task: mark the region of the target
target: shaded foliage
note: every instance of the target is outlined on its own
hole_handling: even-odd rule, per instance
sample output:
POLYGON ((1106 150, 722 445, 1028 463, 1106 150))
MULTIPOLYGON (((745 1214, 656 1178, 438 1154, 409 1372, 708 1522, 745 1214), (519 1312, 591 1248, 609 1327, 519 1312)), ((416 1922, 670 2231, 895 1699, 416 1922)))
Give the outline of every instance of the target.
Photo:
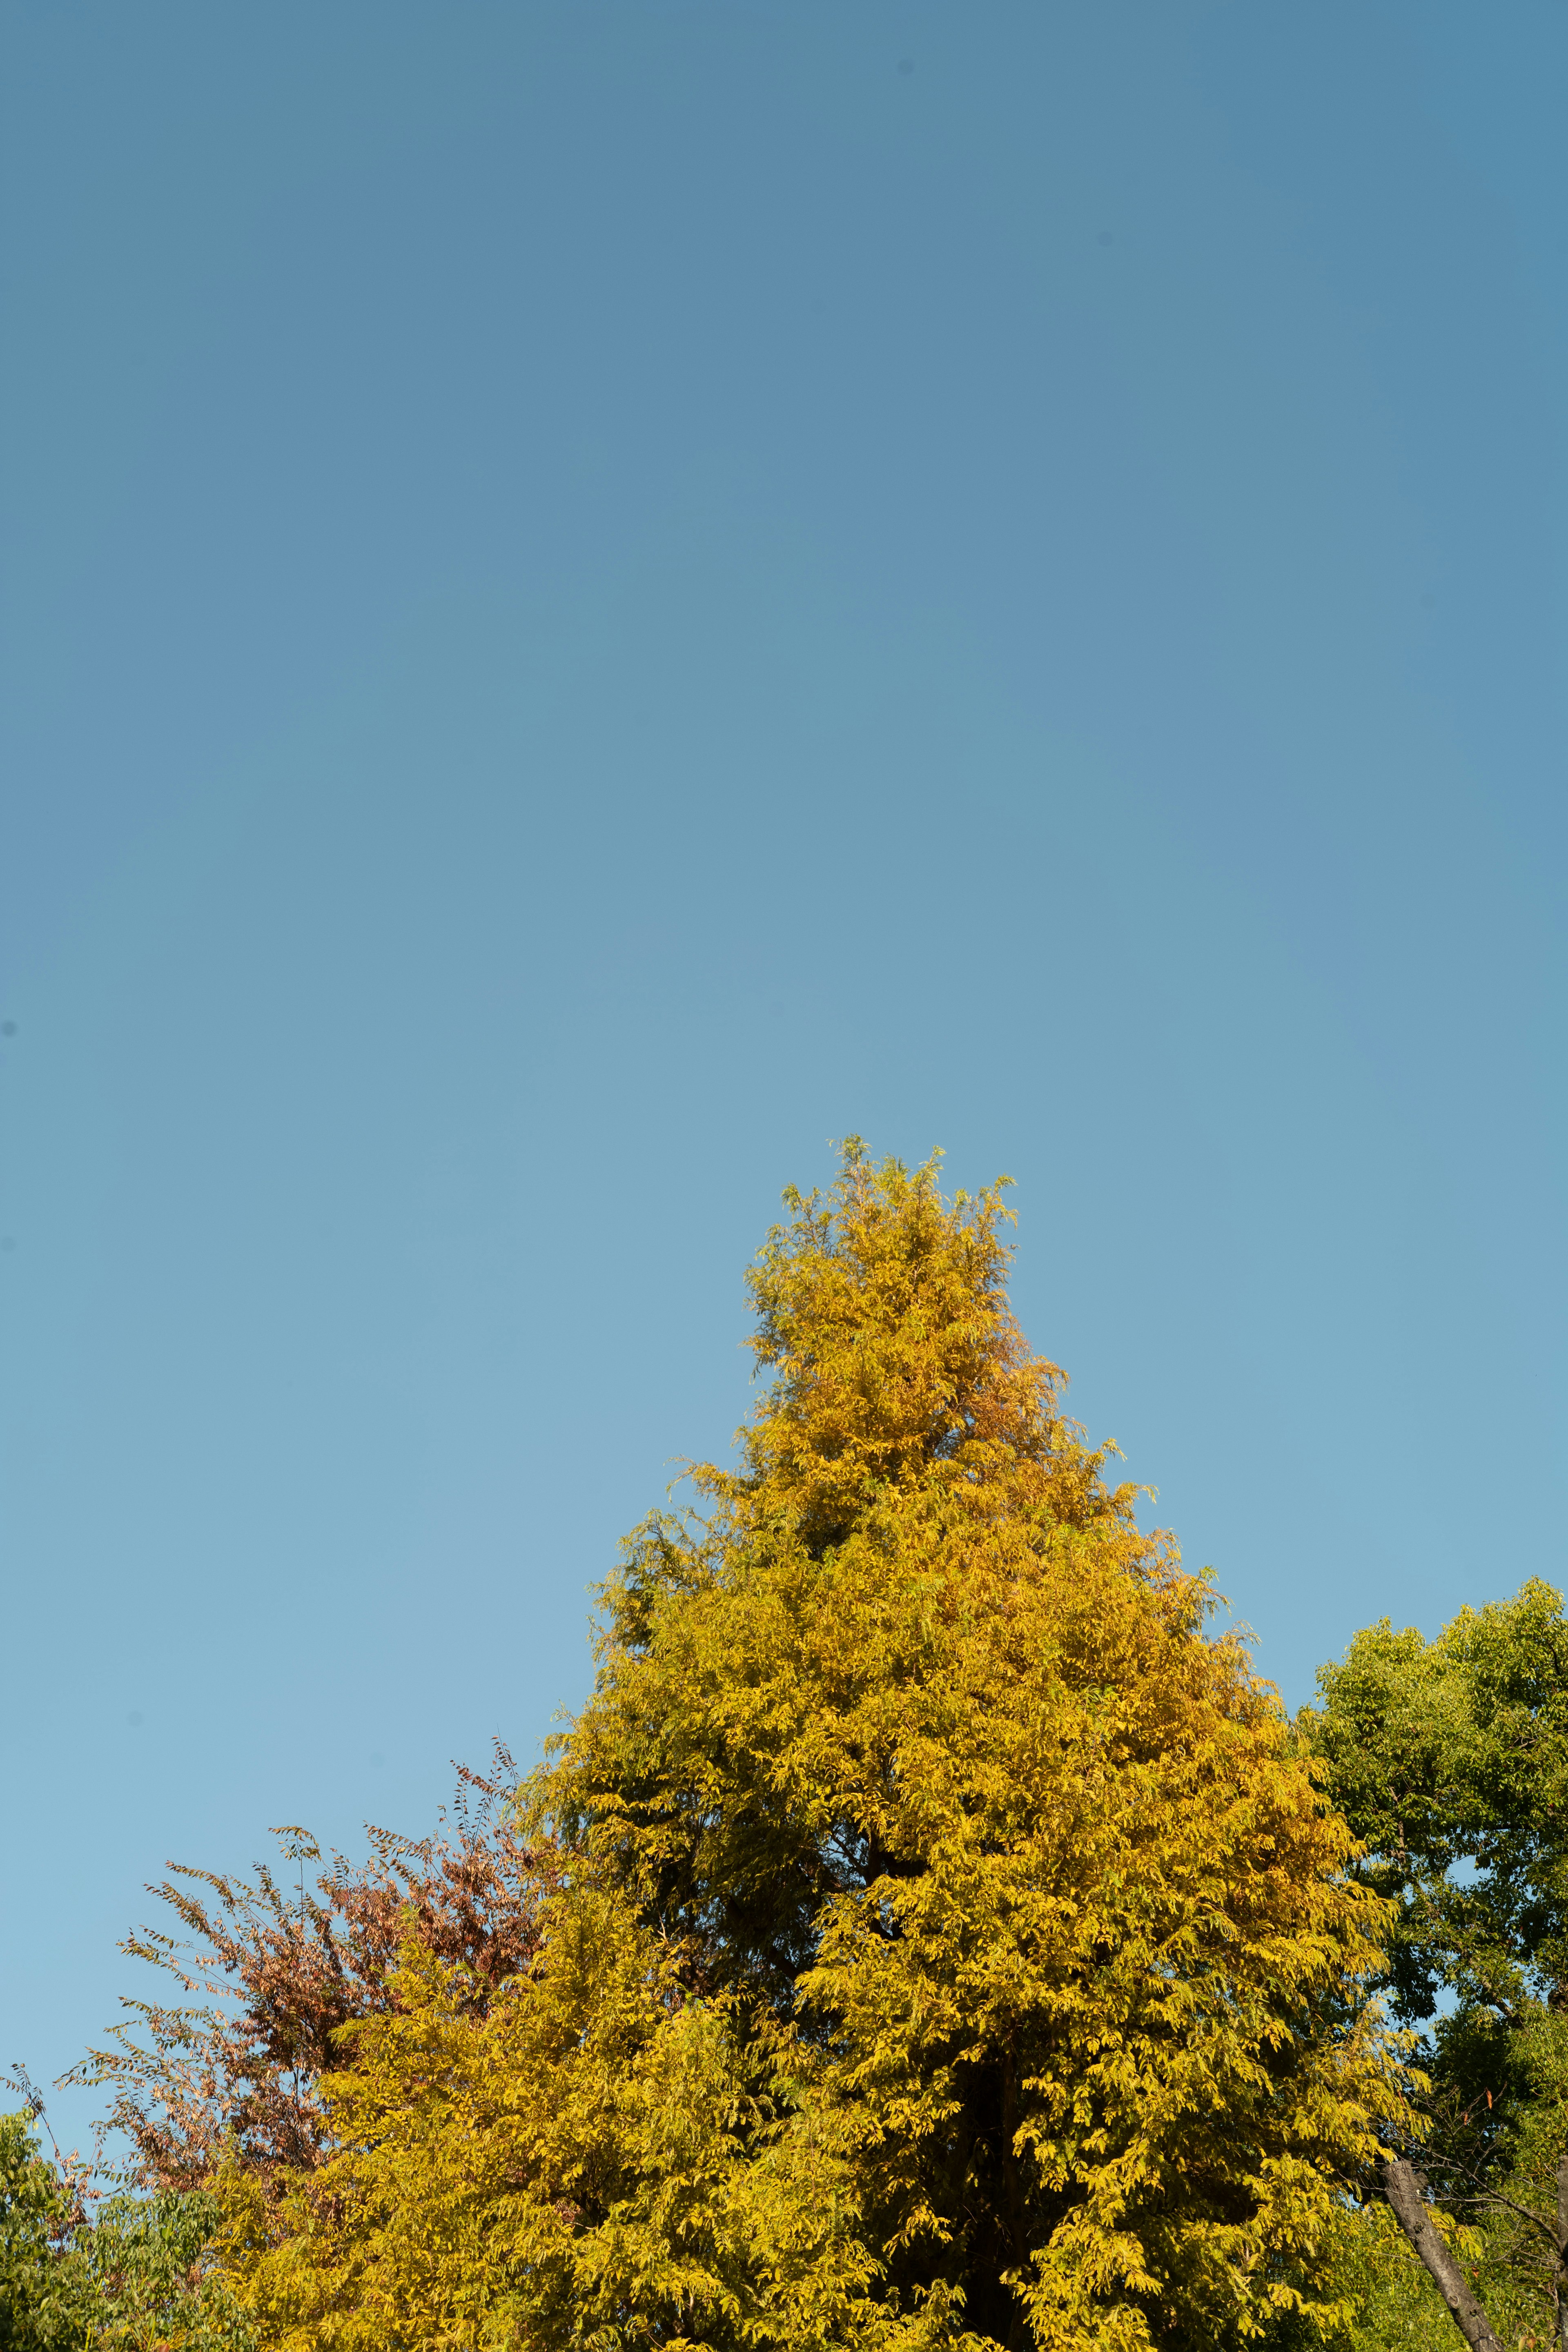
POLYGON ((1474 2275, 1494 2328, 1505 2337, 1568 2336, 1568 1638, 1561 1594, 1533 1579, 1511 1601, 1461 1612, 1433 1641, 1384 1621, 1356 1635, 1343 1661, 1321 1670, 1320 1706, 1302 1714, 1301 1732, 1325 1763, 1329 1790, 1367 1849, 1358 1873, 1394 1906, 1386 1983, 1396 2014, 1421 2035, 1420 2061, 1429 2083, 1416 2155, 1434 2206, 1479 2224, 1474 2275))

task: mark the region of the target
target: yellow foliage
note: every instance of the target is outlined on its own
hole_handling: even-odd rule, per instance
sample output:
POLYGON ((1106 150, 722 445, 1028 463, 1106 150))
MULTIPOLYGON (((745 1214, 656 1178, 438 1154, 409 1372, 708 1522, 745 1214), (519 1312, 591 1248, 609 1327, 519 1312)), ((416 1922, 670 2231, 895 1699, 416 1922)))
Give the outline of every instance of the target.
POLYGON ((396 1988, 401 2008, 353 2028, 358 2063, 324 2085, 344 2145, 321 2169, 300 2177, 280 2217, 269 2224, 256 2193, 237 2178, 227 2183, 229 2267, 265 2344, 355 2352, 431 2346, 640 2345, 759 2341, 824 2347, 848 2339, 918 2352, 931 2333, 866 2300, 870 2264, 857 2229, 852 2178, 808 2095, 820 2064, 778 2032, 736 2036, 731 2003, 689 1999, 673 1958, 613 1895, 580 1888, 554 1898, 540 1964, 480 2018, 426 1949, 410 1939, 396 1988))
POLYGON ((765 1388, 734 1472, 696 1471, 707 1514, 650 1519, 606 1590, 598 1687, 524 1800, 571 1857, 537 1967, 479 2021, 411 1945, 397 2013, 356 2027, 355 2063, 326 2085, 342 2152, 296 2195, 279 2242, 234 2256, 265 2342, 288 2347, 630 2346, 1184 2347, 1248 2337, 1289 2309, 1313 2309, 1342 2184, 1363 2168, 1397 2090, 1360 1991, 1374 1964, 1383 1908, 1343 1875, 1350 1847, 1236 1640, 1205 1636, 1208 1588, 1137 1526, 1131 1502, 1058 1410, 1061 1375, 1028 1355, 1007 1303, 998 1194, 944 1201, 932 1167, 874 1166, 853 1141, 829 1196, 795 1196, 751 1275, 765 1388))

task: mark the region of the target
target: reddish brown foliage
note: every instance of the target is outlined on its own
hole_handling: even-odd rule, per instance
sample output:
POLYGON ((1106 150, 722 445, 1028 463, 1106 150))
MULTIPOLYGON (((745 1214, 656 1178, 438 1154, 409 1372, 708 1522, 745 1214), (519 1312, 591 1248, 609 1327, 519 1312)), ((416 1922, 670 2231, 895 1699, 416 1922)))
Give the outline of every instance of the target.
POLYGON ((537 1948, 540 1906, 556 1874, 553 1849, 518 1835, 510 1810, 518 1773, 500 1743, 488 1777, 459 1768, 459 1793, 441 1832, 418 1843, 371 1827, 369 1861, 355 1866, 333 1852, 310 1886, 302 1865, 323 1859, 309 1833, 291 1826, 275 1832, 302 1875, 292 1888, 260 1864, 253 1882, 171 1864, 174 1877, 153 1888, 176 1913, 184 1934, 143 1927, 121 1948, 169 1971, 187 1998, 184 2003, 126 2000, 131 2015, 76 2073, 78 2080, 110 2084, 114 2095, 105 2128, 129 2139, 136 2184, 180 2192, 203 2184, 226 2147, 270 2186, 280 2170, 319 2164, 330 2141, 314 2085, 325 2068, 353 2063, 353 2037, 333 2040, 347 2022, 395 2006, 388 1980, 401 1938, 410 1930, 452 1969, 462 1997, 481 2013, 500 1983, 528 1968, 537 1948))

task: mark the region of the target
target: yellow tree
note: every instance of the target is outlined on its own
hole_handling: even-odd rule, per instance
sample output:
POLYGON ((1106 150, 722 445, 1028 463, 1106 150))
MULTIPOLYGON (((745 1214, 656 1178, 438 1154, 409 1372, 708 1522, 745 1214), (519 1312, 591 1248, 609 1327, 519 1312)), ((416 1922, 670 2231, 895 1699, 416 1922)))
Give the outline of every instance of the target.
POLYGON ((735 1469, 697 1468, 698 1511, 647 1521, 605 1590, 597 1688, 521 1801, 531 1825, 558 1838, 568 1866, 534 1964, 482 2021, 415 1950, 400 2010, 356 2028, 356 2063, 328 2086, 342 2150, 300 2193, 285 2236, 239 2258, 268 2340, 300 2345, 714 2346, 1194 2347, 1258 2336, 1291 2310, 1328 2314, 1315 2283, 1345 2184, 1364 2175, 1398 2094, 1364 2001, 1383 1909, 1344 1874, 1350 1846, 1235 1638, 1208 1634, 1209 1589, 1135 1523, 1132 1496, 1060 1412, 1060 1373, 1029 1354, 1009 1307, 1000 1191, 944 1200, 935 1169, 875 1163, 851 1140, 835 1188, 788 1205, 751 1273, 763 1390, 735 1469))

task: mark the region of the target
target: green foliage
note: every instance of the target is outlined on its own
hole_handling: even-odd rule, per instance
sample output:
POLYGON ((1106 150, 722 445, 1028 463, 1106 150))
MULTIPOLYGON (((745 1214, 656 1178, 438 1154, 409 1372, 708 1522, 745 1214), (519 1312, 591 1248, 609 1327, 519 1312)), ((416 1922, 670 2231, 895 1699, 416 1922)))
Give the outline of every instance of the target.
POLYGON ((198 2192, 182 2196, 118 2197, 106 2201, 78 2242, 78 2252, 91 2281, 93 2317, 89 2343, 119 2352, 248 2352, 255 2342, 251 2327, 216 2266, 213 2246, 222 2218, 214 2197, 198 2192))
POLYGON ((1397 1901, 1391 1943, 1391 1989, 1400 2014, 1414 2022, 1433 2019, 1441 1995, 1451 1995, 1466 2021, 1510 2016, 1521 2001, 1561 2002, 1568 1990, 1568 1637, 1560 1594, 1532 1579, 1511 1601, 1463 1612, 1430 1643, 1413 1627, 1395 1633, 1386 1620, 1357 1635, 1343 1662, 1321 1670, 1321 1709, 1307 1711, 1303 1727, 1329 1765, 1333 1796, 1372 1852, 1363 1874, 1397 1901))
POLYGON ((67 2352, 86 2344, 92 2285, 72 2246, 78 2216, 76 2205, 54 2167, 43 2158, 30 2129, 31 2116, 26 2111, 0 2116, 0 2352, 67 2352))
POLYGON ((211 2248, 220 2220, 216 2200, 205 2196, 110 2199, 89 2219, 77 2192, 40 2153, 26 2113, 0 2117, 0 2352, 96 2352, 99 2347, 120 2347, 120 2352, 249 2352, 255 2337, 216 2267, 211 2248))
POLYGON ((1345 2212, 1339 2221, 1332 2244, 1332 2284, 1352 2315, 1331 2340, 1334 2352, 1454 2352, 1458 2341, 1452 2320, 1439 2293, 1385 2206, 1372 2205, 1359 2212, 1345 2212))
POLYGON ((1463 1612, 1432 1641, 1384 1622, 1357 1635, 1343 1661, 1321 1674, 1321 1706, 1303 1713, 1301 1731, 1326 1764, 1329 1790, 1368 1850, 1359 1870, 1368 1885, 1394 1904, 1387 1983, 1397 2014, 1423 2032, 1421 2062, 1432 2086, 1420 2162, 1436 2205, 1477 2223, 1475 2278, 1495 2330, 1508 2341, 1554 2334, 1558 2290, 1568 2286, 1562 2260, 1558 2170, 1568 2153, 1568 1628, 1559 1593, 1533 1580, 1512 1601, 1463 1612))

